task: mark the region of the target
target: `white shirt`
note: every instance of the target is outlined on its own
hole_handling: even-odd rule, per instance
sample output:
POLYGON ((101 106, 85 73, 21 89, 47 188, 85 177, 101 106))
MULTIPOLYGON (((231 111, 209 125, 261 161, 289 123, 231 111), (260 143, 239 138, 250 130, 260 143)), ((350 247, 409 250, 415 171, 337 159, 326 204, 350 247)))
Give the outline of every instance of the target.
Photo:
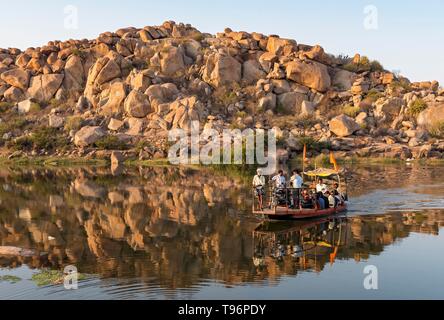
POLYGON ((316 189, 317 192, 321 192, 327 190, 327 185, 325 184, 317 184, 316 189))
POLYGON ((271 181, 275 182, 276 188, 285 188, 286 186, 286 180, 284 176, 277 175, 271 179, 273 180, 271 181))
POLYGON ((255 175, 253 179, 253 186, 256 187, 265 186, 265 177, 261 175, 262 176, 256 175, 255 175))
POLYGON ((298 189, 302 188, 303 182, 303 180, 301 176, 299 175, 293 175, 291 179, 292 187, 298 189))

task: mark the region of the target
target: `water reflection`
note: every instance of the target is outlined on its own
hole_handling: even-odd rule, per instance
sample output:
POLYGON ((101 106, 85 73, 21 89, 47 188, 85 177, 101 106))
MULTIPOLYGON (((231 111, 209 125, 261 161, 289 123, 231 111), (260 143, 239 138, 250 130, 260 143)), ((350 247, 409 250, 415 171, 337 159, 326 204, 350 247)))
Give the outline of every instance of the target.
MULTIPOLYGON (((440 210, 342 217, 304 222, 261 222, 250 215, 251 204, 249 185, 239 178, 215 174, 214 171, 156 167, 133 170, 122 168, 110 170, 105 168, 78 168, 51 170, 7 169, 0 171, 0 246, 11 246, 33 250, 34 254, 27 256, 0 256, 0 268, 14 268, 24 265, 38 269, 45 268, 60 269, 72 263, 83 273, 97 274, 101 279, 118 279, 123 286, 130 278, 146 285, 146 289, 156 287, 170 289, 191 288, 210 281, 216 281, 231 285, 277 280, 284 276, 310 271, 320 272, 328 265, 343 260, 365 260, 371 255, 378 255, 387 247, 415 232, 437 234, 444 224, 444 212, 440 210)), ((351 195, 367 199, 379 181, 375 175, 376 169, 363 169, 351 177, 351 195)), ((382 176, 398 188, 411 184, 403 174, 391 174, 388 168, 382 176)), ((436 185, 439 173, 426 176, 424 168, 409 173, 436 185)), ((423 190, 418 182, 414 187, 423 190)))

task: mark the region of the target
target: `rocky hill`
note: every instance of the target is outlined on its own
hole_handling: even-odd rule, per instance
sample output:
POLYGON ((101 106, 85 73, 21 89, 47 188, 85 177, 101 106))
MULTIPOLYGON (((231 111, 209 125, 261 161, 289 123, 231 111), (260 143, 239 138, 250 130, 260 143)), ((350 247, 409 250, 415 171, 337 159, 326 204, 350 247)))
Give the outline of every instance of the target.
POLYGON ((283 159, 297 154, 306 142, 314 153, 326 153, 329 148, 345 156, 418 158, 423 157, 444 158, 444 92, 436 81, 413 83, 404 77, 385 70, 380 63, 357 54, 352 58, 327 54, 320 45, 310 46, 274 35, 267 36, 259 33, 235 32, 229 29, 215 35, 200 32, 191 26, 168 21, 161 26, 138 28, 131 27, 103 33, 93 40, 52 41, 40 48, 18 49, 0 49, 0 141, 2 155, 10 157, 48 155, 71 157, 104 157, 112 150, 125 150, 127 156, 143 159, 161 158, 166 156, 168 130, 172 128, 190 129, 190 121, 199 120, 204 128, 213 128, 221 131, 225 128, 276 128, 283 159))

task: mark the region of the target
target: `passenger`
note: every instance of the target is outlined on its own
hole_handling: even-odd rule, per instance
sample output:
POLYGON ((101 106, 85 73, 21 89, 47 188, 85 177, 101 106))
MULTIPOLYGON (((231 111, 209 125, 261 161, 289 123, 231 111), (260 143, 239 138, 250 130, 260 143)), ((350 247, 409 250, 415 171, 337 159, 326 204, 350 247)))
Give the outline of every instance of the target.
POLYGON ((340 197, 341 197, 342 202, 344 202, 348 200, 348 198, 346 192, 341 188, 337 182, 335 182, 334 185, 334 190, 338 190, 336 191, 338 192, 340 197))
POLYGON ((283 170, 279 170, 277 175, 272 178, 272 182, 274 182, 275 186, 275 188, 279 189, 283 189, 286 188, 286 178, 285 178, 283 170))
POLYGON ((327 190, 327 186, 328 185, 324 184, 323 179, 320 179, 317 185, 316 186, 316 192, 322 192, 323 189, 327 190))
POLYGON ((313 202, 312 198, 306 189, 302 191, 302 194, 301 207, 305 209, 313 209, 313 202))
POLYGON ((317 195, 317 200, 319 204, 319 209, 322 210, 326 209, 326 207, 324 197, 322 193, 323 192, 318 192, 317 195))
POLYGON ((331 208, 335 208, 336 206, 336 202, 335 198, 331 192, 329 191, 328 191, 324 194, 328 197, 329 207, 331 208))
POLYGON ((263 211, 263 198, 265 195, 265 178, 262 174, 262 170, 261 169, 257 169, 257 175, 254 176, 253 181, 253 185, 255 192, 256 197, 258 198, 259 208, 260 211, 263 211))
POLYGON ((291 198, 290 196, 291 204, 291 208, 299 208, 299 204, 300 200, 299 199, 300 189, 302 188, 303 184, 303 180, 300 174, 300 171, 296 169, 297 170, 293 170, 292 175, 290 179, 290 185, 293 190, 291 190, 291 198))
POLYGON ((333 194, 335 198, 336 203, 336 207, 338 207, 338 206, 343 204, 344 201, 343 198, 342 198, 337 190, 335 190, 334 189, 333 194))

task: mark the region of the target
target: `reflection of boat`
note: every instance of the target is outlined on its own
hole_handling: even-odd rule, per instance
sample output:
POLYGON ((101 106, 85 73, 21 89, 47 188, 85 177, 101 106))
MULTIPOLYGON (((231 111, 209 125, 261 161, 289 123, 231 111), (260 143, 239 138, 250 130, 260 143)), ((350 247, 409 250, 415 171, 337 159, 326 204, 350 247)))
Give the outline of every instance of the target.
POLYGON ((262 223, 253 231, 254 263, 257 267, 266 265, 270 258, 275 261, 281 261, 289 259, 300 264, 301 269, 314 268, 318 268, 320 262, 327 262, 334 263, 340 247, 344 245, 347 237, 344 226, 347 222, 347 217, 343 217, 325 218, 316 220, 288 222, 280 221, 267 221, 262 223))
MULTIPOLYGON (((335 215, 347 211, 347 202, 344 201, 336 206, 324 209, 318 207, 315 197, 316 191, 313 187, 298 189, 291 188, 275 189, 271 188, 268 195, 268 206, 261 210, 254 201, 253 213, 274 220, 293 220, 317 218, 335 215), (301 201, 303 197, 302 192, 307 191, 310 193, 310 198, 313 203, 312 208, 306 208, 301 205, 301 201), (298 203, 295 208, 291 206, 291 197, 294 203, 298 203)), ((313 186, 321 178, 338 182, 340 189, 342 184, 347 185, 343 183, 338 170, 320 168, 312 171, 304 172, 304 175, 313 179, 313 186)), ((347 198, 345 190, 343 198, 347 198)))

